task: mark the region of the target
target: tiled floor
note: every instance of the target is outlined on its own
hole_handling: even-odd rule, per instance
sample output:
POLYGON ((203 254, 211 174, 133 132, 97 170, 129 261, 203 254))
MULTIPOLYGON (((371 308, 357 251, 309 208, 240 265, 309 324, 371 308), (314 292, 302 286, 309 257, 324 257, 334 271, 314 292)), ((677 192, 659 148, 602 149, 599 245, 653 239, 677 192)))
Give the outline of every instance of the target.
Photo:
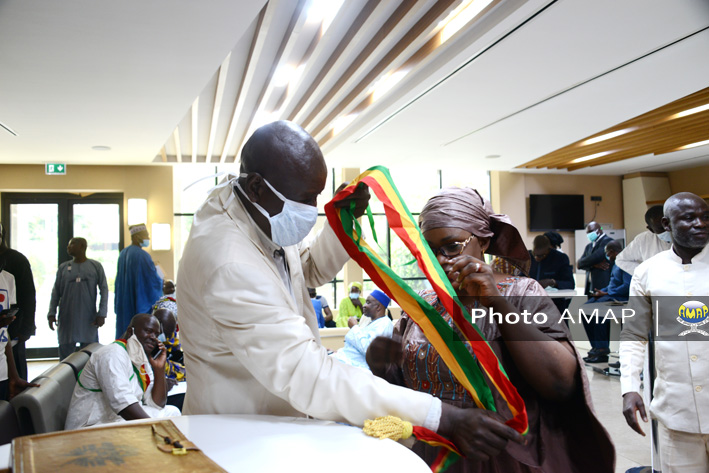
MULTIPOLYGON (((589 380, 595 409, 601 421, 610 434, 615 444, 617 457, 616 473, 623 473, 628 469, 633 467, 651 465, 649 427, 644 429, 647 435, 645 438, 637 434, 628 427, 622 414, 622 399, 620 393, 619 377, 609 377, 599 373, 587 366, 586 371, 589 380)), ((58 361, 54 361, 41 361, 29 363, 29 378, 33 379, 58 361)), ((608 365, 598 364, 599 369, 608 365)))

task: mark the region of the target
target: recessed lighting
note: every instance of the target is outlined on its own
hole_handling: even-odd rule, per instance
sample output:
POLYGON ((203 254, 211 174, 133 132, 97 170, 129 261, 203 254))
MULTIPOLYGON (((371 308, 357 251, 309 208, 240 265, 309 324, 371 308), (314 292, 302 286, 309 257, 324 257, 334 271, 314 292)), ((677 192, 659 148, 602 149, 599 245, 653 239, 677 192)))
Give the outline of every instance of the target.
POLYGON ((587 145, 594 144, 600 142, 620 136, 636 129, 636 127, 628 128, 612 132, 592 138, 588 139, 581 143, 581 145, 587 145))
POLYGON ((316 23, 318 22, 322 22, 322 27, 321 31, 324 33, 328 28, 334 19, 342 5, 344 0, 313 0, 307 14, 307 21, 316 23))
POLYGON ((443 20, 445 25, 442 29, 440 35, 440 44, 442 44, 448 40, 481 12, 486 7, 493 1, 491 0, 472 0, 464 7, 459 7, 451 13, 448 20, 443 20))
POLYGON ((110 151, 111 149, 111 147, 102 145, 98 145, 96 146, 92 146, 93 151, 94 150, 101 151, 110 151))
POLYGON ((501 155, 488 155, 484 157, 487 159, 497 159, 501 157, 501 155))
POLYGON ((390 90, 399 82, 401 81, 408 72, 408 70, 398 70, 396 71, 390 72, 383 76, 373 87, 372 97, 372 101, 376 101, 384 95, 390 90))
POLYGON ((591 155, 579 158, 576 159, 571 161, 570 163, 578 163, 588 161, 594 159, 611 154, 612 153, 616 151, 606 151, 604 152, 596 153, 591 155))
POLYGON ((709 104, 705 104, 705 105, 700 106, 680 112, 671 116, 670 119, 683 117, 704 111, 709 110, 709 104))
POLYGON ((334 120, 332 130, 335 135, 339 133, 343 130, 357 117, 358 113, 349 114, 344 116, 339 117, 334 120))
POLYGON ((706 145, 709 145, 709 140, 705 140, 703 141, 697 142, 686 145, 679 148, 677 149, 688 149, 706 145))

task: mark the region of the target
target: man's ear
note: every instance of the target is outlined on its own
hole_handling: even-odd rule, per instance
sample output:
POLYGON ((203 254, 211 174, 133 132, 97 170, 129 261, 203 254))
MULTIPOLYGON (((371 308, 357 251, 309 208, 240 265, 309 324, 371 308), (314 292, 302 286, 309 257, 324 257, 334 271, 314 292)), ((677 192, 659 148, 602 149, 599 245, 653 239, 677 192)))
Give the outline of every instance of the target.
POLYGON ((249 173, 245 179, 244 191, 251 202, 259 203, 261 195, 263 191, 263 177, 258 173, 249 173))
POLYGON ((663 216, 661 220, 662 227, 663 227, 665 231, 667 231, 671 232, 671 229, 670 222, 669 218, 663 216))

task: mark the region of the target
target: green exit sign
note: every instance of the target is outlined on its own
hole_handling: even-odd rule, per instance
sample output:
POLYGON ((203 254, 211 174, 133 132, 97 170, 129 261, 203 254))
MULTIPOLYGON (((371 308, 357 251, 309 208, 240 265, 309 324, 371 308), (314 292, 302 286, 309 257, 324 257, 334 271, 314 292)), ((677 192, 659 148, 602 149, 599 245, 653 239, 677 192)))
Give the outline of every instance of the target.
POLYGON ((45 166, 45 174, 50 175, 66 175, 66 165, 62 163, 47 163, 45 166))

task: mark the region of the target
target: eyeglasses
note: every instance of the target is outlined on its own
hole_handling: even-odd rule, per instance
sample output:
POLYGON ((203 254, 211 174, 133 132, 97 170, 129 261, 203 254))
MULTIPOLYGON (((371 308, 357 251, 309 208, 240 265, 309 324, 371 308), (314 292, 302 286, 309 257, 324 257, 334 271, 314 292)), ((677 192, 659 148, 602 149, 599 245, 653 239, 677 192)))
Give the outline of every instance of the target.
POLYGON ((461 254, 464 250, 466 246, 471 240, 476 235, 472 235, 463 241, 452 242, 437 248, 430 247, 435 256, 438 256, 439 253, 446 257, 450 258, 455 257, 461 254))

